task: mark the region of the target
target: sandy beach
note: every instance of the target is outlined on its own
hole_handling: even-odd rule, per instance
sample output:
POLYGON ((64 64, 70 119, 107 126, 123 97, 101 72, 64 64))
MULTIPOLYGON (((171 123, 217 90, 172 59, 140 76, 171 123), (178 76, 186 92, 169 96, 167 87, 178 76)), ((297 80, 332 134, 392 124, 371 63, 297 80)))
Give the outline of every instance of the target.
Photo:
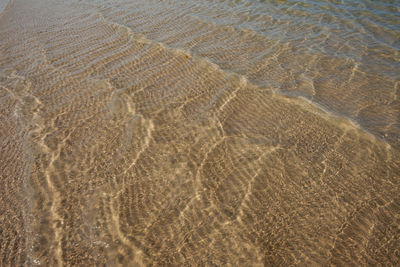
POLYGON ((398 21, 400 6, 396 1, 319 1, 191 0, 187 1, 157 0, 142 1, 62 0, 13 0, 0 2, 0 266, 400 266, 400 70, 399 66, 400 32, 398 21))

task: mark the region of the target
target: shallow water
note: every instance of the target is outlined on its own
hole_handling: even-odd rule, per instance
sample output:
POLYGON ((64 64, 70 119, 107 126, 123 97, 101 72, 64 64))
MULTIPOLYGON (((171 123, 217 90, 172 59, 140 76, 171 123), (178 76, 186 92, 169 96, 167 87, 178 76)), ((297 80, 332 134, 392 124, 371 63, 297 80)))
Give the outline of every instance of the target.
POLYGON ((399 1, 268 1, 194 0, 102 1, 98 0, 38 1, 12 0, 0 15, 0 266, 104 266, 203 266, 372 265, 394 266, 400 264, 400 111, 399 90, 400 6, 399 1))

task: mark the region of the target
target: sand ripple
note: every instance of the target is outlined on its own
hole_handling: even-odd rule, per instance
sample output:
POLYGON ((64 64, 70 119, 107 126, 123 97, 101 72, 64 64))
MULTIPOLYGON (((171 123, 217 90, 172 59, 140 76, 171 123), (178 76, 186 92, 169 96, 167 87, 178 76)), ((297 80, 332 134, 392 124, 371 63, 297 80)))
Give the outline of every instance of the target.
POLYGON ((87 266, 194 266, 379 265, 395 265, 399 263, 400 231, 400 162, 397 40, 398 32, 391 27, 392 15, 399 8, 388 3, 377 6, 388 19, 377 35, 375 27, 381 17, 370 10, 372 3, 351 4, 354 12, 370 16, 370 21, 352 21, 344 5, 322 2, 319 6, 280 4, 276 1, 73 1, 35 1, 13 0, 0 19, 0 265, 87 266))

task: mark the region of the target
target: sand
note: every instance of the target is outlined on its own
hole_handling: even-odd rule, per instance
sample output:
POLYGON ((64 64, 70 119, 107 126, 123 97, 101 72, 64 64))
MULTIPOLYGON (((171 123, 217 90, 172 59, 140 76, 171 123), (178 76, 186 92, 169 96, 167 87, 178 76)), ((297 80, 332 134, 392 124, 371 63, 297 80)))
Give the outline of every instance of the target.
POLYGON ((0 17, 0 266, 263 266, 316 265, 359 266, 398 265, 400 256, 400 199, 399 84, 396 36, 399 32, 390 27, 396 7, 381 4, 379 14, 368 13, 373 4, 362 0, 360 6, 347 6, 331 3, 318 6, 262 1, 113 1, 35 1, 13 0, 0 17), (378 30, 365 21, 358 21, 345 12, 347 8, 370 17, 370 24, 385 17, 386 24, 378 30), (318 12, 329 8, 325 16, 318 12))

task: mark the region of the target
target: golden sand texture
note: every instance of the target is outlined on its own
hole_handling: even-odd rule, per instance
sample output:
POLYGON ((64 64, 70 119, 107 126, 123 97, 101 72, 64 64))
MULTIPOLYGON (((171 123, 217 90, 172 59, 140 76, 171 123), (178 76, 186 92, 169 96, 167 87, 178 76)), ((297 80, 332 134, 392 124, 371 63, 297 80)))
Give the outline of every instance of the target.
MULTIPOLYGON (((398 265, 400 257, 400 161, 398 84, 390 60, 393 50, 387 48, 388 61, 379 72, 352 58, 329 56, 329 49, 338 44, 324 44, 325 54, 316 49, 308 54, 303 53, 310 44, 322 42, 323 35, 309 36, 299 43, 258 33, 255 26, 273 22, 278 29, 284 21, 241 12, 255 7, 253 2, 211 1, 86 1, 14 0, 0 17, 0 266, 261 266, 318 265, 357 266, 398 265), (248 27, 232 27, 234 22, 248 27)), ((336 48, 337 53, 355 49, 350 43, 336 48)), ((298 28, 287 27, 290 34, 298 28)), ((295 16, 302 10, 293 9, 295 16)))

